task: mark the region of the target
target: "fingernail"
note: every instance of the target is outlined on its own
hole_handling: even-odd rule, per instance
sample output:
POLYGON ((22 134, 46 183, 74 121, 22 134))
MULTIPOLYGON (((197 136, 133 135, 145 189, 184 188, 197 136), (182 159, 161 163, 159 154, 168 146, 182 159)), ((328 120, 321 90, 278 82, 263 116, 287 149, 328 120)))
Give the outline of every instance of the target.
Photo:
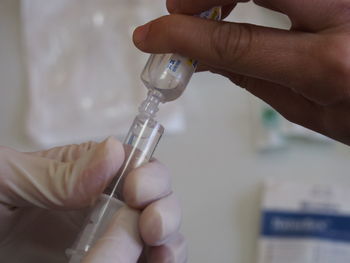
POLYGON ((170 14, 171 13, 172 13, 176 11, 177 7, 177 0, 168 0, 167 3, 167 8, 170 14))
POLYGON ((137 44, 138 44, 146 40, 148 34, 150 29, 150 26, 151 22, 148 23, 135 29, 133 36, 134 43, 137 44))

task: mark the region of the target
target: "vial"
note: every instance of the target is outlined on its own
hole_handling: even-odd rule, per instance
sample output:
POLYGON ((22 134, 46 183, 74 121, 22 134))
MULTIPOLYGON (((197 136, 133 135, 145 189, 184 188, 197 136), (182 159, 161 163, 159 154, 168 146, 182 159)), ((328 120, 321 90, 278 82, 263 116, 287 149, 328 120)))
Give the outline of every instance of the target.
MULTIPOLYGON (((150 90, 155 90, 159 92, 163 103, 175 100, 182 94, 196 69, 198 62, 195 60, 176 54, 152 54, 148 60, 144 69, 141 75, 141 78, 146 87, 150 90)), ((221 19, 221 7, 215 7, 199 15, 200 18, 219 20, 221 19)))

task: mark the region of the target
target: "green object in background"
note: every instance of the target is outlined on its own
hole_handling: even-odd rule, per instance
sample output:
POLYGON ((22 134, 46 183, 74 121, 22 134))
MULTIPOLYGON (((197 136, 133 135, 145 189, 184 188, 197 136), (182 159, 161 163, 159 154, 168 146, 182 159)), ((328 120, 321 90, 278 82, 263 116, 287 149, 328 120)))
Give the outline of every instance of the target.
POLYGON ((279 116, 278 112, 277 112, 273 109, 269 107, 264 107, 262 110, 262 121, 264 126, 266 127, 275 128, 278 126, 279 120, 279 116))

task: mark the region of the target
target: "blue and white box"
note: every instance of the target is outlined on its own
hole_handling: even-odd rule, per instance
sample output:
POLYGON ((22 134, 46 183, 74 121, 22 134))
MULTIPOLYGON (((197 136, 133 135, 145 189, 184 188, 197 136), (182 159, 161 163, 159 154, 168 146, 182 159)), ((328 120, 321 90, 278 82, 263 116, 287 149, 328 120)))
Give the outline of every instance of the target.
POLYGON ((350 186, 339 185, 283 182, 274 180, 270 180, 265 183, 262 207, 261 235, 259 241, 258 263, 350 263, 350 186))

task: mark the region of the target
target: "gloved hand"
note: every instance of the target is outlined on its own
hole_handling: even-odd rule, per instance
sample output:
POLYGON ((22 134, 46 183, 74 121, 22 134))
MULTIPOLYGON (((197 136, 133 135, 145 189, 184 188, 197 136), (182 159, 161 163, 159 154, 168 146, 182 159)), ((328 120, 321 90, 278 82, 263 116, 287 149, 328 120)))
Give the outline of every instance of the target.
POLYGON ((204 64, 204 69, 226 76, 232 81, 268 103, 289 120, 342 142, 350 145, 348 116, 350 111, 350 0, 253 0, 256 4, 284 14, 290 18, 292 25, 291 30, 283 30, 249 24, 220 22, 201 19, 193 16, 214 6, 223 6, 223 12, 226 16, 238 2, 245 2, 249 0, 167 0, 168 11, 172 14, 155 20, 137 29, 134 33, 134 41, 137 47, 143 51, 153 53, 177 53, 198 60, 204 64))
MULTIPOLYGON (((110 138, 99 144, 91 142, 82 144, 59 147, 46 151, 30 153, 21 153, 5 147, 0 147, 0 253, 2 262, 20 263, 39 262, 67 262, 64 251, 71 246, 76 238, 88 210, 83 208, 93 203, 116 174, 124 159, 124 153, 122 145, 114 139, 110 138)), ((171 189, 169 173, 165 167, 156 161, 153 161, 134 170, 125 178, 124 191, 124 198, 129 207, 121 208, 116 214, 105 234, 90 251, 84 260, 85 263, 94 263, 125 262, 136 263, 142 250, 142 239, 148 247, 147 252, 147 262, 185 262, 187 255, 185 241, 178 231, 181 219, 181 213, 179 203, 171 189)))

